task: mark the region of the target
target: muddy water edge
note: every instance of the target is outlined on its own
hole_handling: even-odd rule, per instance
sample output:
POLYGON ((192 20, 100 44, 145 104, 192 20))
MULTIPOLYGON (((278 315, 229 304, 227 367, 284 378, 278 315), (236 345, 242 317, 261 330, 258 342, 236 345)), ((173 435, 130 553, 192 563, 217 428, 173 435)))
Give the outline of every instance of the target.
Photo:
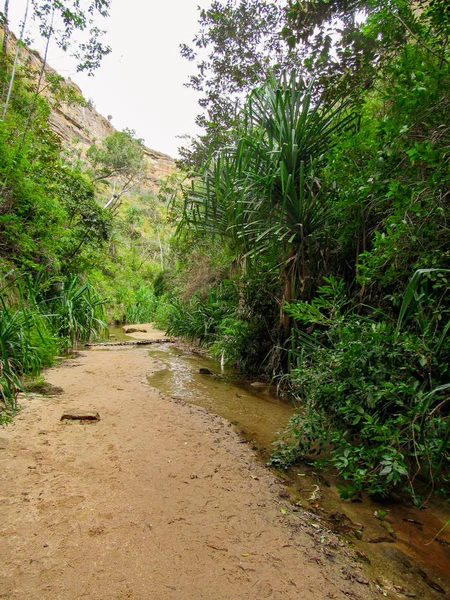
MULTIPOLYGON (((450 598, 450 525, 438 534, 450 517, 450 503, 430 501, 423 510, 415 507, 405 498, 392 498, 379 503, 365 496, 361 502, 344 501, 339 497, 338 486, 345 483, 331 472, 317 472, 310 466, 301 463, 285 473, 275 472, 282 480, 291 498, 294 510, 306 511, 317 529, 319 544, 321 531, 330 530, 344 538, 356 551, 361 560, 367 563, 367 571, 380 585, 380 594, 389 597, 450 598)), ((241 379, 232 369, 222 369, 219 363, 193 353, 189 347, 179 344, 159 344, 149 348, 149 356, 160 364, 160 369, 148 379, 149 385, 172 397, 204 408, 227 419, 246 442, 251 444, 263 461, 267 460, 274 436, 284 427, 295 410, 292 406, 281 401, 265 385, 241 379)), ((118 340, 132 340, 119 328, 111 328, 110 333, 118 340)))

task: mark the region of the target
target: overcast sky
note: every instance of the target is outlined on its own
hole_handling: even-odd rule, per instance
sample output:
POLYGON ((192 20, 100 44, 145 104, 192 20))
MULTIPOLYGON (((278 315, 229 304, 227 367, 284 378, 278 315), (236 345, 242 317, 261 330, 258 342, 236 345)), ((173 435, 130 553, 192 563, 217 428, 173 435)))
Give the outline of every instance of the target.
MULTIPOLYGON (((85 97, 93 101, 98 112, 105 116, 112 115, 112 123, 118 131, 126 127, 135 130, 139 137, 143 138, 147 146, 175 157, 179 146, 184 143, 176 136, 199 133, 193 119, 199 111, 197 94, 183 85, 195 70, 195 65, 181 58, 179 51, 179 43, 190 43, 197 30, 198 6, 207 7, 211 0, 112 0, 111 16, 99 24, 109 32, 104 39, 112 48, 112 53, 104 59, 102 65, 93 78, 77 73, 73 62, 55 45, 50 46, 48 63, 65 77, 69 77, 80 86, 85 97)), ((10 5, 11 28, 17 36, 19 32, 19 22, 23 17, 25 0, 14 0, 10 5)), ((34 40, 32 47, 41 50, 42 42, 33 34, 34 40)))

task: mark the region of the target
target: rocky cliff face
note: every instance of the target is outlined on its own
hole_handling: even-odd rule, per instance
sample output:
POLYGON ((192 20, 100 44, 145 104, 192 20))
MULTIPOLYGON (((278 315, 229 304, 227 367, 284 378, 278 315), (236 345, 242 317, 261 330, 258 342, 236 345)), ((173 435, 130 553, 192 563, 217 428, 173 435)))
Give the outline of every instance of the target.
MULTIPOLYGON (((94 143, 98 143, 115 132, 115 129, 110 122, 83 100, 81 103, 71 103, 63 102, 54 108, 50 118, 50 122, 53 129, 62 139, 66 147, 80 149, 82 154, 94 143)), ((167 155, 144 146, 144 153, 148 168, 143 184, 144 188, 155 191, 159 188, 161 180, 175 171, 174 159, 167 155)), ((82 91, 72 82, 67 80, 64 84, 71 87, 82 99, 82 91)))
MULTIPOLYGON (((69 79, 61 79, 60 83, 62 94, 55 95, 51 90, 51 86, 44 87, 43 93, 50 102, 52 109, 50 120, 51 127, 62 140, 65 147, 82 155, 94 143, 99 143, 104 139, 114 133, 115 129, 105 117, 99 114, 91 104, 84 99, 81 89, 69 79)), ((176 171, 174 159, 167 155, 152 149, 145 147, 144 151, 148 169, 146 176, 140 184, 144 191, 158 191, 161 180, 176 171)), ((42 59, 38 53, 23 47, 20 52, 20 63, 27 67, 28 72, 34 74, 36 78, 42 67, 42 59)), ((45 70, 45 78, 49 81, 59 77, 58 73, 47 64, 45 70)), ((11 33, 9 45, 11 52, 15 52, 16 40, 11 33)))

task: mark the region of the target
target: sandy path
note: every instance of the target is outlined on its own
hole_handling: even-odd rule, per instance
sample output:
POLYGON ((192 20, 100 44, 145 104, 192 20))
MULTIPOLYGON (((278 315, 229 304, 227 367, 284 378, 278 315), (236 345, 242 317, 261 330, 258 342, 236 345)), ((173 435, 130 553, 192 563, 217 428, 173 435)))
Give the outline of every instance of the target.
POLYGON ((275 600, 373 597, 369 587, 354 580, 363 577, 361 569, 353 564, 352 576, 340 555, 335 559, 337 540, 325 545, 317 544, 311 536, 315 532, 280 494, 281 487, 222 419, 168 398, 148 387, 146 378, 157 365, 148 357, 146 348, 117 348, 91 350, 46 372, 46 380, 65 389, 63 395, 51 398, 33 397, 24 400, 24 409, 12 425, 0 430, 0 491, 1 513, 0 538, 0 598, 27 600, 119 599, 148 600, 176 599, 253 600, 268 598, 275 600), (71 408, 98 409, 102 420, 91 424, 59 420, 64 410, 71 408))

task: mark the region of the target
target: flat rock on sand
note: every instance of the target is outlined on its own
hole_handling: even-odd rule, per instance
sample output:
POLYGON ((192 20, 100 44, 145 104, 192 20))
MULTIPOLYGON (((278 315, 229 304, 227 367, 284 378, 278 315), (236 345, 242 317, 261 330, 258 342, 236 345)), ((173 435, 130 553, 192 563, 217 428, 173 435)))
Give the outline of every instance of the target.
POLYGON ((98 412, 93 410, 83 410, 71 409, 64 412, 61 417, 61 420, 79 420, 98 421, 100 420, 100 416, 98 412))
POLYGON ((122 600, 199 600, 269 599, 278 600, 373 597, 371 588, 356 581, 363 578, 360 566, 343 564, 345 547, 338 552, 332 547, 315 543, 312 526, 285 500, 279 498, 280 485, 224 420, 200 409, 169 399, 147 386, 147 378, 157 366, 142 348, 112 348, 93 350, 79 356, 73 369, 55 368, 46 373, 46 380, 65 389, 63 395, 51 398, 33 397, 23 400, 24 408, 12 424, 1 431, 0 465, 1 525, 0 598, 23 600, 122 600), (59 421, 63 411, 89 405, 99 411, 103 420, 90 422, 59 421))

